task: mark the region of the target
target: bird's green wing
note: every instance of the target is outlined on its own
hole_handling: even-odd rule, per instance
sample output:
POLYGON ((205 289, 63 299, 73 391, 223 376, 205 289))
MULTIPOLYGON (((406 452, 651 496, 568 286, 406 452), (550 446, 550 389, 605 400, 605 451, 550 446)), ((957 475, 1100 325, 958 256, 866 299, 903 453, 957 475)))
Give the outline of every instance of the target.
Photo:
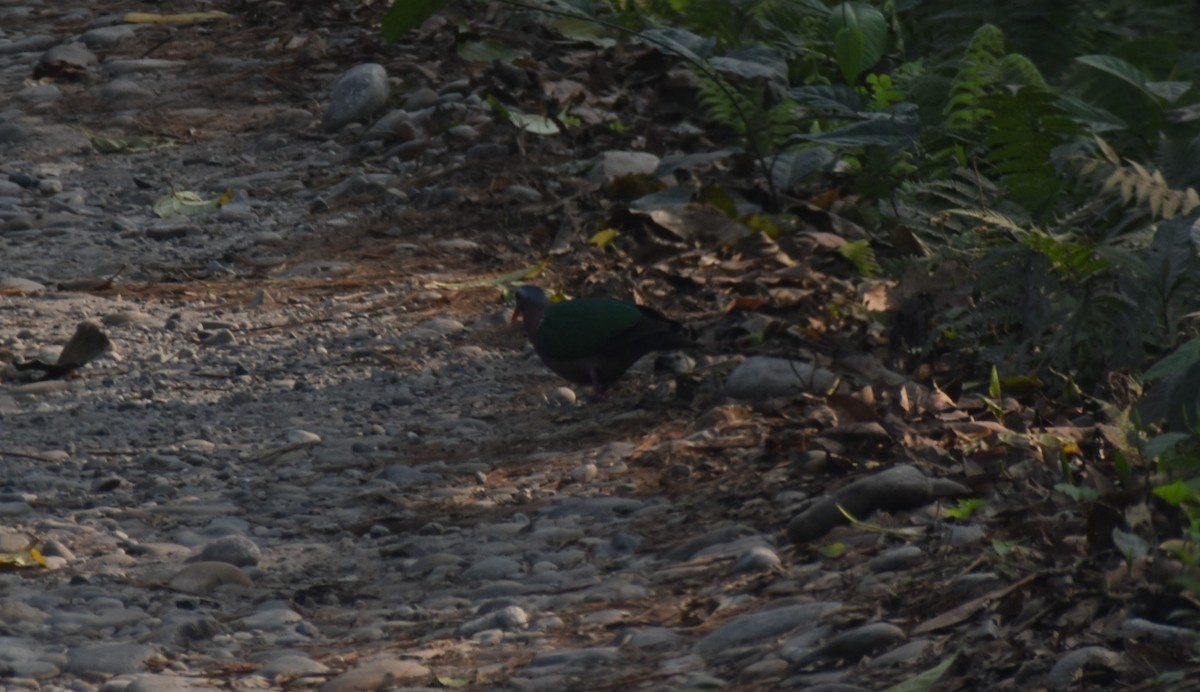
POLYGON ((643 314, 635 305, 608 298, 585 298, 554 304, 548 308, 538 330, 537 338, 539 350, 546 356, 561 360, 570 360, 601 355, 613 338, 634 327, 643 319, 643 314))

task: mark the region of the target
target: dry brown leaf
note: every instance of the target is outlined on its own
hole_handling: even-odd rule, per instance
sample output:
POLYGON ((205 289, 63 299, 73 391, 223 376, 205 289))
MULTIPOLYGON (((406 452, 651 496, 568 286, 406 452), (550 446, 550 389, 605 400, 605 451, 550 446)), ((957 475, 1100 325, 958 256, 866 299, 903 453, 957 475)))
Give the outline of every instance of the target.
POLYGON ((650 211, 647 215, 657 224, 684 239, 696 239, 706 243, 732 245, 759 232, 719 212, 706 207, 690 207, 683 209, 665 209, 650 211))
POLYGON ((1031 583, 1048 572, 1039 572, 1028 576, 1008 586, 995 590, 975 599, 971 600, 920 624, 913 629, 911 635, 917 635, 924 634, 959 624, 971 618, 977 613, 1010 593, 1031 583))
POLYGON ((754 297, 738 297, 726 304, 723 312, 730 313, 741 310, 748 311, 757 310, 768 303, 765 299, 754 297))

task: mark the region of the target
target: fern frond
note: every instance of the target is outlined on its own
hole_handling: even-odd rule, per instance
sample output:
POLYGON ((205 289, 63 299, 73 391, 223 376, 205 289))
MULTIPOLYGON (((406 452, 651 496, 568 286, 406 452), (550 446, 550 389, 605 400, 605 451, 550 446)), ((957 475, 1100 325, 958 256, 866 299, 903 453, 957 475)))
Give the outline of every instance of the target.
POLYGON ((709 119, 720 125, 729 127, 740 137, 752 142, 751 150, 764 151, 777 149, 791 137, 800 132, 801 119, 797 117, 797 104, 789 99, 785 99, 767 109, 764 104, 766 99, 766 84, 758 80, 737 85, 719 76, 696 74, 702 85, 697 95, 699 105, 709 119))
POLYGON ((972 129, 981 121, 989 117, 991 113, 979 105, 981 101, 995 84, 999 65, 1004 55, 1004 35, 995 25, 985 24, 976 31, 959 64, 959 70, 951 86, 950 97, 943 112, 946 117, 946 124, 951 128, 972 129))
POLYGON ((1013 53, 1004 56, 999 65, 999 75, 1004 82, 1011 85, 1030 86, 1041 88, 1046 88, 1047 84, 1041 73, 1031 60, 1020 54, 1013 53))
POLYGON ((1006 53, 1004 33, 995 25, 986 24, 976 30, 960 62, 958 71, 952 83, 949 98, 943 112, 948 127, 961 130, 974 130, 994 117, 995 111, 984 101, 989 97, 1008 92, 1011 86, 1026 86, 1044 90, 1046 82, 1035 65, 1023 55, 1006 53))
POLYGON ((839 249, 839 253, 853 264, 860 275, 868 278, 877 276, 882 271, 874 250, 866 239, 848 243, 839 249))
POLYGON ((1147 208, 1152 218, 1172 219, 1180 215, 1186 215, 1200 207, 1200 196, 1195 189, 1190 187, 1185 190, 1176 190, 1171 188, 1160 171, 1150 171, 1137 161, 1127 160, 1128 165, 1116 167, 1104 182, 1102 188, 1107 192, 1118 191, 1124 204, 1134 203, 1147 208))
POLYGON ((1055 149, 1082 136, 1084 130, 1066 115, 1054 94, 1035 86, 1026 86, 1015 91, 1005 90, 986 96, 981 102, 993 115, 987 126, 985 160, 1000 177, 1001 183, 1012 199, 1036 216, 1040 216, 1057 203, 1061 204, 1064 182, 1057 173, 1051 156, 1055 149))
POLYGON ((1026 231, 1018 222, 1007 216, 991 209, 950 209, 948 213, 959 216, 976 219, 986 225, 996 227, 1010 232, 1015 236, 1023 235, 1026 231))
POLYGON ((721 77, 708 75, 698 72, 697 76, 701 84, 697 97, 699 105, 709 119, 718 124, 729 127, 742 136, 746 135, 747 125, 741 114, 748 112, 753 108, 751 100, 721 77))
POLYGON ((1189 214, 1200 208, 1200 195, 1195 188, 1177 189, 1172 187, 1160 170, 1150 170, 1146 165, 1131 159, 1122 159, 1112 147, 1101 137, 1093 136, 1099 156, 1078 155, 1071 158, 1080 176, 1097 182, 1103 191, 1119 198, 1122 205, 1138 207, 1144 210, 1151 219, 1170 219, 1189 214))

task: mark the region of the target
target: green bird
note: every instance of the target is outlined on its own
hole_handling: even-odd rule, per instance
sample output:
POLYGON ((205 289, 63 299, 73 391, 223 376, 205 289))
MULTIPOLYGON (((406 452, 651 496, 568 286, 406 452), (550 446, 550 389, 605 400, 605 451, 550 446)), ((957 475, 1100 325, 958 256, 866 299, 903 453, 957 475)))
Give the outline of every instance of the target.
POLYGON ((615 383, 631 366, 649 352, 694 347, 695 343, 686 334, 682 325, 651 308, 610 298, 585 298, 553 303, 541 288, 525 284, 517 289, 513 321, 521 317, 530 342, 545 365, 562 377, 574 383, 592 386, 598 396, 615 383))

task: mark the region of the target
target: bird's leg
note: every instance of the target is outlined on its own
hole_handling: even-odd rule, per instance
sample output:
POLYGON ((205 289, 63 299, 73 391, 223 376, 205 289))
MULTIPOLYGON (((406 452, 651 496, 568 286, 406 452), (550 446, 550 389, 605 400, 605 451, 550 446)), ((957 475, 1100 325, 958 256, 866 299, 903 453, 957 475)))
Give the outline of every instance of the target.
POLYGON ((598 403, 604 400, 605 388, 601 382, 596 369, 592 368, 590 371, 593 391, 592 395, 588 399, 588 403, 593 404, 598 403))

